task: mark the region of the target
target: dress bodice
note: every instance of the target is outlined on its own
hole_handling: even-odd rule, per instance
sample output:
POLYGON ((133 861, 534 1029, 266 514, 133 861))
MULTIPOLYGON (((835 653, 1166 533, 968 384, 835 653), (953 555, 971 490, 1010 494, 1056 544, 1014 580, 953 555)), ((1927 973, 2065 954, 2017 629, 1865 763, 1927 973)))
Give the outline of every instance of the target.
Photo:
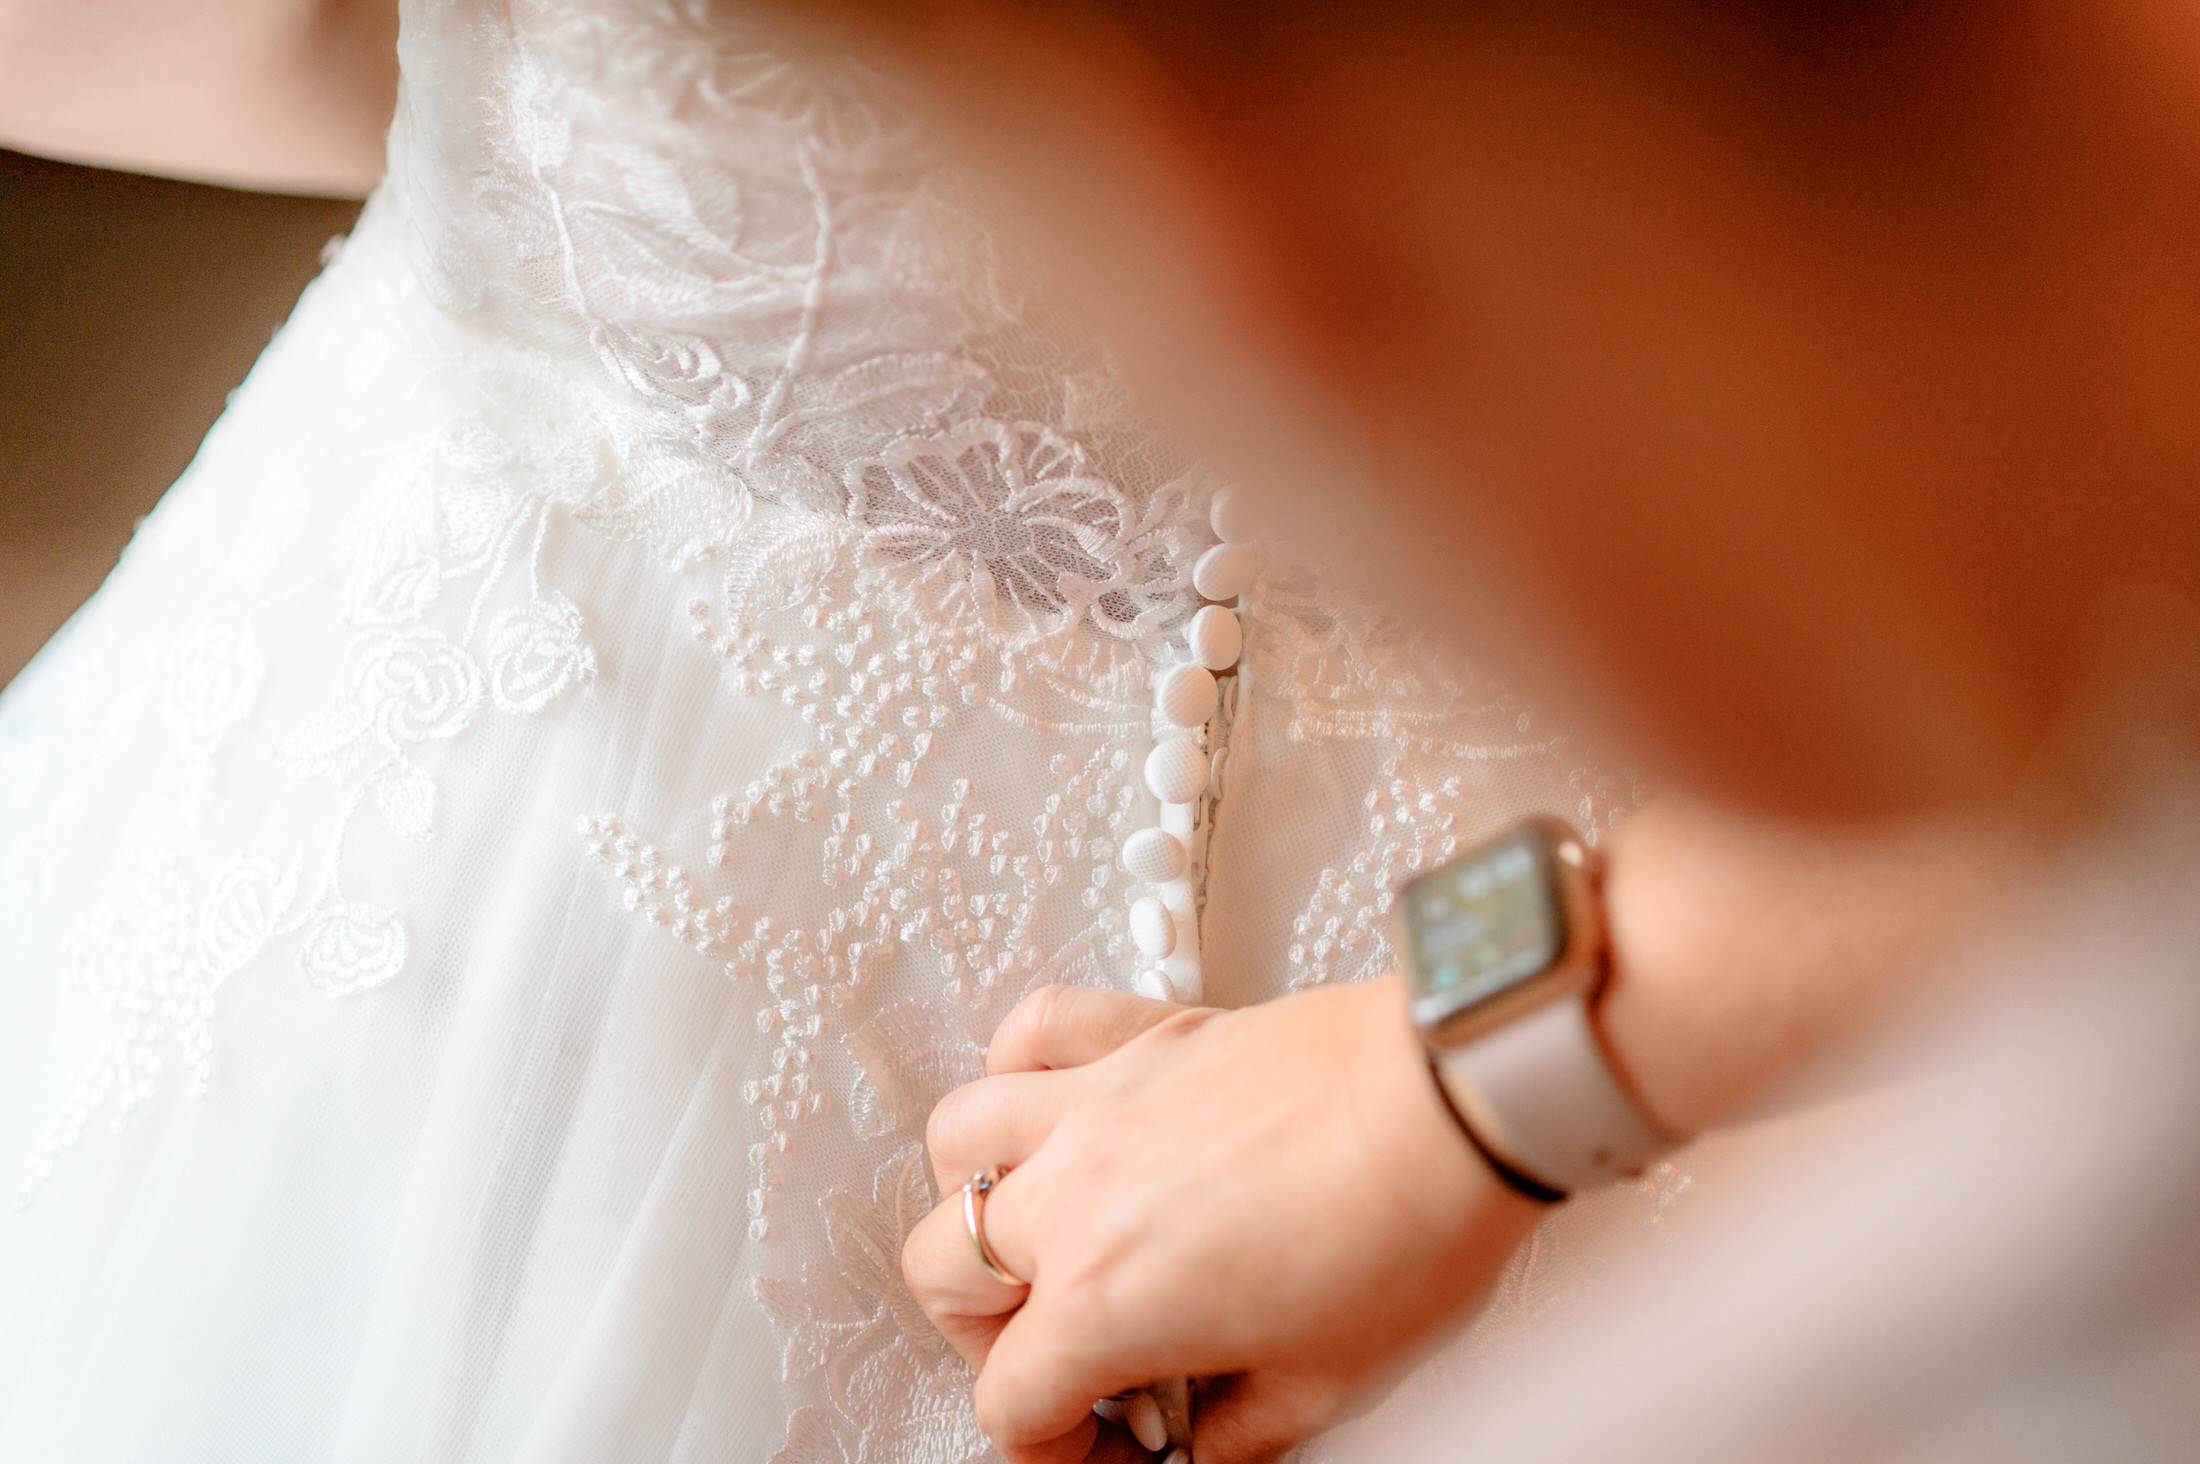
POLYGON ((703 524, 722 536, 758 503, 846 518, 905 555, 982 562, 1009 612, 1040 632, 1082 619, 1120 634, 1182 612, 1188 580, 1179 559, 1200 508, 1181 492, 1165 515, 1151 506, 1182 470, 1140 430, 1102 351, 1072 349, 1049 332, 904 96, 886 79, 825 47, 800 47, 731 7, 688 0, 522 0, 504 5, 415 5, 406 19, 404 101, 392 141, 394 179, 423 286, 452 315, 529 343, 632 413, 630 453, 649 464, 583 490, 587 517, 686 551, 703 524), (920 449, 913 438, 959 426, 962 436, 920 449), (1016 505, 1002 499, 1016 475, 1029 479, 1016 505), (972 435, 976 419, 1004 429, 972 435))

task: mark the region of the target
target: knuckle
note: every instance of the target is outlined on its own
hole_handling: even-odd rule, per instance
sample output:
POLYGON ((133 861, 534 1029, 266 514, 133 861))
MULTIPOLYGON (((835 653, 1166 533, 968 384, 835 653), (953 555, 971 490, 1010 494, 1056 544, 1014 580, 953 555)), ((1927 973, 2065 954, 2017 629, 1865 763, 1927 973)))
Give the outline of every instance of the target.
POLYGON ((1225 1018, 1231 1014, 1221 1009, 1205 1007, 1188 1007, 1172 1013, 1155 1024, 1144 1034, 1158 1042, 1180 1041, 1200 1031, 1212 1023, 1225 1018))
POLYGON ((937 1268, 931 1256, 924 1231, 919 1229, 912 1232, 900 1251, 899 1263, 903 1280, 911 1295, 921 1307, 929 1311, 931 1300, 939 1294, 936 1279, 937 1268))
POLYGON ((1005 1450, 1018 1441, 1007 1436, 1006 1431, 1013 1421, 997 1383, 989 1387, 989 1378, 998 1379, 999 1370, 990 1366, 979 1374, 972 1391, 973 1412, 979 1428, 997 1447, 1005 1450))
POLYGON ((968 1127, 970 1116, 967 1111, 974 1101, 974 1085, 947 1092, 936 1102, 926 1119, 925 1140, 927 1151, 936 1164, 942 1164, 955 1150, 961 1137, 968 1127))
POLYGON ((998 1064, 1015 1058, 1025 1048, 1041 1045, 1046 1037, 1067 1024, 1069 1012, 1076 1000, 1077 988, 1055 984, 1040 987, 1026 996, 997 1030, 988 1050, 989 1068, 997 1069, 998 1064))

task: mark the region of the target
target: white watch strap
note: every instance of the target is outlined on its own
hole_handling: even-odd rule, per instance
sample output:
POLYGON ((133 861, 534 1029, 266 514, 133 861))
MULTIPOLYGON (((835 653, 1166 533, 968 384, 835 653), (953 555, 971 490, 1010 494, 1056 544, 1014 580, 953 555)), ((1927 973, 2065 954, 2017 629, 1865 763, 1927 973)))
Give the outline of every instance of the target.
POLYGON ((1468 1042, 1433 1051, 1439 1080, 1474 1134, 1501 1161, 1529 1179, 1560 1193, 1589 1188, 1636 1172, 1675 1145, 1644 1119, 1613 1073, 1592 1027, 1587 995, 1576 995, 1549 1003, 1468 1042))

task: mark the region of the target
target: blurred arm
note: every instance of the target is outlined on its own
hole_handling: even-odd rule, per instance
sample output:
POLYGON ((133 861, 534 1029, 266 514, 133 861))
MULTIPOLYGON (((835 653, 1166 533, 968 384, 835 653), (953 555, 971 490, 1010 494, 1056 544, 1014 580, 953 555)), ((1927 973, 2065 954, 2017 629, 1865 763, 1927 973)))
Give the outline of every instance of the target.
POLYGON ((152 0, 0 0, 0 145, 64 160, 275 192, 361 197, 383 173, 384 137, 396 99, 395 0, 230 0, 196 5, 152 0))
POLYGON ((1952 948, 1959 948, 2042 857, 2043 831, 2008 815, 1974 814, 1847 830, 1802 826, 1740 814, 1668 793, 1631 816, 1609 838, 1607 888, 1615 970, 1598 1012, 1607 1040, 1651 1114, 1671 1131, 1688 1134, 1775 1111, 1811 1096, 1795 1086, 1863 1031, 1887 1027, 1905 1007, 1934 1000, 1952 948))

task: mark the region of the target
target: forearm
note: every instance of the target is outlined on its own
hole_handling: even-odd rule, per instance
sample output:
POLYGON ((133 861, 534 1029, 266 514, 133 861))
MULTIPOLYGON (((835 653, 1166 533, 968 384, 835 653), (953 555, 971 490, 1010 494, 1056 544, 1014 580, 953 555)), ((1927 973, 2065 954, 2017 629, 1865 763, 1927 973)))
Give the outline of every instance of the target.
POLYGON ((1735 816, 1676 797, 1655 801, 1616 831, 1608 847, 1607 896, 1614 951, 1614 975, 1599 1011, 1608 1043, 1654 1119, 1686 1135, 1746 1116, 1775 1102, 1816 1060, 1932 985, 1946 964, 1940 956, 2010 883, 2027 861, 2029 845, 2014 823, 1954 820, 1849 834, 1797 829, 1735 816))
POLYGON ((140 0, 0 0, 0 145, 67 160, 272 191, 358 197, 371 188, 383 169, 383 138, 395 102, 395 0, 238 0, 196 6, 140 0))

